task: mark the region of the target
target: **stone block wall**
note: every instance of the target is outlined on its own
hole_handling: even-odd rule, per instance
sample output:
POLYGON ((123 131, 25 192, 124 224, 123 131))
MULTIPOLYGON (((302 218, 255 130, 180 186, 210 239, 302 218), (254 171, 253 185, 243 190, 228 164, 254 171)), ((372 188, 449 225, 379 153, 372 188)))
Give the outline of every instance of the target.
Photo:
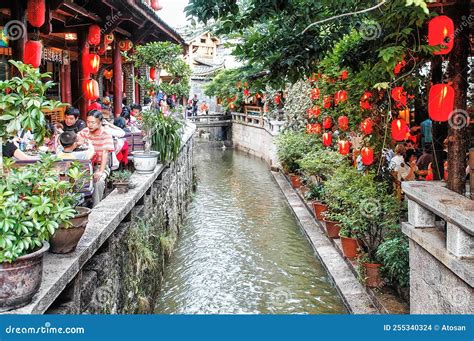
POLYGON ((45 313, 64 314, 83 313, 88 314, 116 314, 153 313, 156 299, 159 292, 165 261, 169 256, 182 224, 191 195, 193 184, 193 139, 191 138, 184 146, 177 160, 161 171, 146 192, 110 236, 84 266, 45 313))
POLYGON ((234 147, 263 159, 270 165, 275 165, 278 163, 276 142, 276 136, 270 133, 265 129, 261 127, 257 127, 240 123, 234 121, 232 125, 232 139, 234 147))

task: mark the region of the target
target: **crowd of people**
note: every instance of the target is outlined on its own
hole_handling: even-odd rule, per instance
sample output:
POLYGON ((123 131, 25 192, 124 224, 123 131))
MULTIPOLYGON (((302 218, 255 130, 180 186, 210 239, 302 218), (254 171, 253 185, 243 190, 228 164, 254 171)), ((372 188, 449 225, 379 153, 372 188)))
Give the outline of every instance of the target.
MULTIPOLYGON (((107 179, 111 171, 128 164, 128 144, 125 137, 127 133, 141 132, 138 117, 143 108, 138 104, 134 104, 129 107, 124 105, 120 116, 116 117, 112 114, 109 98, 105 98, 101 101, 96 101, 89 106, 85 123, 80 117, 80 110, 71 106, 66 109, 63 121, 55 124, 47 123, 47 135, 42 146, 36 146, 33 132, 20 130, 17 135, 3 144, 2 153, 4 157, 13 157, 19 160, 38 160, 38 155, 29 151, 54 152, 61 160, 91 160, 93 167, 94 190, 92 200, 95 207, 103 198, 107 179)), ((149 98, 144 105, 150 104, 149 98)))

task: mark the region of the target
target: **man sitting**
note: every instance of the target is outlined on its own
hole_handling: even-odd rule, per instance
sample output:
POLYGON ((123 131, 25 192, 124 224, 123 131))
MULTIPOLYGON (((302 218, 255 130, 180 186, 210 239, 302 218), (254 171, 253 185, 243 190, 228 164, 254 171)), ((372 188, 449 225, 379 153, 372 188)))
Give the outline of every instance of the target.
POLYGON ((80 141, 77 135, 72 131, 68 131, 63 133, 59 136, 59 140, 62 148, 58 150, 57 156, 62 159, 73 160, 91 160, 95 153, 94 148, 92 144, 87 144, 88 149, 84 150, 80 150, 76 149, 81 145, 84 145, 84 141, 80 141))
POLYGON ((109 153, 114 152, 114 145, 112 137, 104 128, 102 124, 103 122, 103 116, 101 111, 93 110, 87 114, 87 128, 81 131, 78 135, 79 137, 88 141, 93 145, 95 151, 94 158, 94 176, 95 188, 93 196, 94 206, 98 204, 102 199, 104 194, 106 177, 107 178, 110 171, 108 167, 109 153))
POLYGON ((64 120, 61 125, 62 125, 62 131, 72 131, 77 134, 80 131, 86 128, 86 126, 85 122, 78 118, 80 114, 79 110, 71 106, 69 107, 68 107, 65 113, 65 117, 64 120))

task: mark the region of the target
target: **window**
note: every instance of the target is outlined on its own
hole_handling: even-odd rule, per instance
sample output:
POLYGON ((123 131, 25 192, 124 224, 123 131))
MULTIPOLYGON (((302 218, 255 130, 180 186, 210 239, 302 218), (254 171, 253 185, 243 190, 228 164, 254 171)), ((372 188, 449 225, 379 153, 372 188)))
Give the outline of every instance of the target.
POLYGON ((205 38, 201 38, 201 43, 206 43, 206 39, 205 38))

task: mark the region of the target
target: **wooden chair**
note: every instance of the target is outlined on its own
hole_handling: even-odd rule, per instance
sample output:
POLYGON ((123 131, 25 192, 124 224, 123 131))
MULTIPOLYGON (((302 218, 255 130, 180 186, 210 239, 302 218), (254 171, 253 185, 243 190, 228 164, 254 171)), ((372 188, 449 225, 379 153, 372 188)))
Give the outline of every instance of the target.
POLYGON ((66 108, 65 106, 50 110, 42 110, 45 116, 45 118, 53 124, 55 124, 63 122, 66 108))

